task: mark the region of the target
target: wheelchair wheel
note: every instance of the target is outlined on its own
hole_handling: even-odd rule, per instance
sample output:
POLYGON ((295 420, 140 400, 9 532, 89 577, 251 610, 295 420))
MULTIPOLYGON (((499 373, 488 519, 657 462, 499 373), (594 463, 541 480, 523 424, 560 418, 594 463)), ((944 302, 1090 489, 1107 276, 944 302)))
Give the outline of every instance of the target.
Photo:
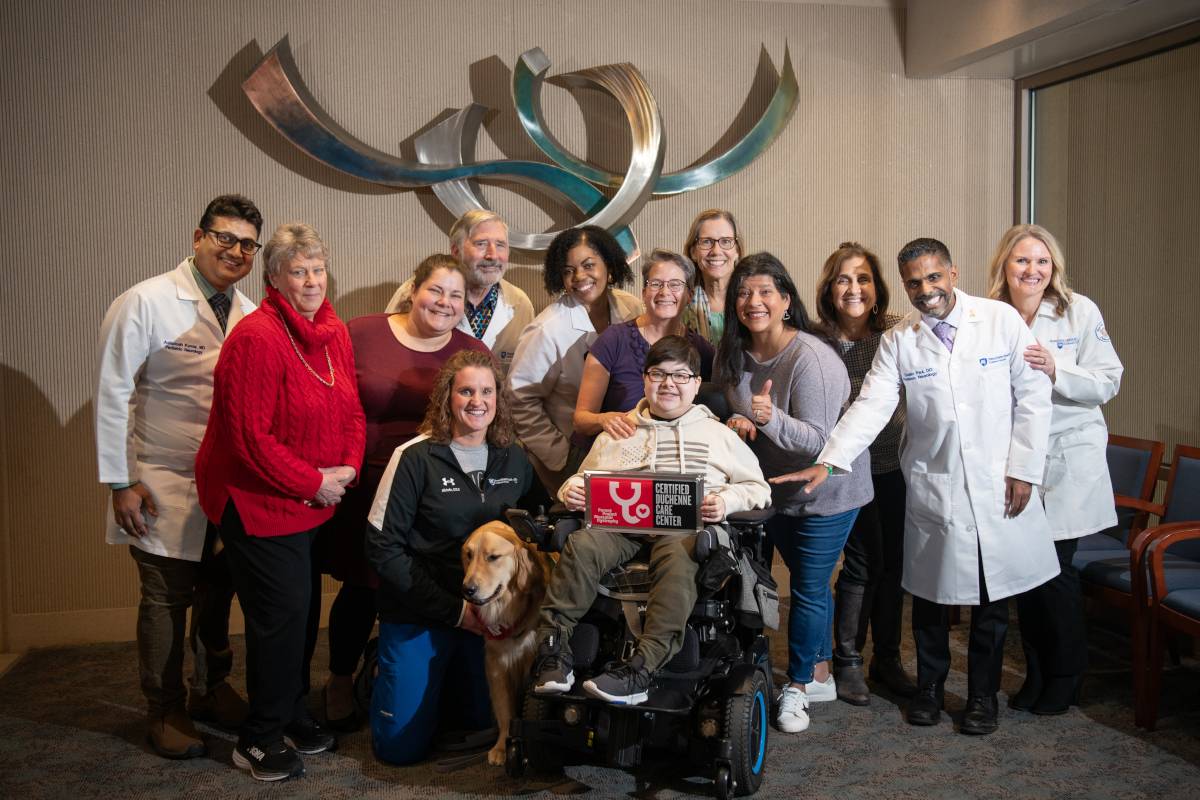
MULTIPOLYGON (((523 741, 523 747, 528 766, 536 772, 545 773, 556 773, 561 771, 564 765, 565 754, 561 748, 549 743, 526 737, 523 741)), ((526 697, 523 713, 523 719, 531 721, 540 721, 554 718, 553 704, 530 692, 526 697)))
POLYGON ((761 784, 764 766, 768 732, 768 714, 769 704, 767 682, 761 671, 757 670, 745 695, 727 698, 725 710, 725 736, 732 744, 732 779, 734 783, 734 794, 738 796, 752 795, 757 792, 761 784))

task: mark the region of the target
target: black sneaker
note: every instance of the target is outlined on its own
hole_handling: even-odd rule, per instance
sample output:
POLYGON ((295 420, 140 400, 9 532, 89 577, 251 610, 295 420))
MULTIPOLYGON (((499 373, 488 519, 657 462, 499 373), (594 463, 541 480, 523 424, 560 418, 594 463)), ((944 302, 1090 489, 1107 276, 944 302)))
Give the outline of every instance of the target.
POLYGON ((639 654, 635 654, 628 663, 614 662, 607 665, 605 673, 587 681, 583 685, 585 690, 593 696, 615 704, 636 705, 645 702, 648 698, 648 691, 651 675, 644 665, 644 658, 639 654))
POLYGON ((538 694, 554 694, 567 692, 574 684, 573 667, 573 656, 568 652, 564 651, 558 641, 558 633, 540 644, 530 673, 534 679, 533 691, 538 694))
POLYGON ((295 750, 283 741, 278 741, 265 745, 257 743, 247 737, 242 737, 235 747, 232 758, 236 767, 250 770, 254 779, 262 781, 273 781, 282 780, 292 777, 301 777, 305 775, 305 769, 295 750))
POLYGON ((300 754, 314 754, 326 751, 337 750, 337 739, 330 731, 320 725, 306 712, 302 717, 297 718, 283 728, 284 740, 300 754))

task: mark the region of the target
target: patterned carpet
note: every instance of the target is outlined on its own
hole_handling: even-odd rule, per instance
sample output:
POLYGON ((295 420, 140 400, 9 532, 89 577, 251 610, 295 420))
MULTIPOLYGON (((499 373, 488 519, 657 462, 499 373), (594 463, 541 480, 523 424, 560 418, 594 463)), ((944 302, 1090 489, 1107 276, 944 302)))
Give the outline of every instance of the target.
MULTIPOLYGON (((1200 663, 1185 656, 1182 667, 1166 667, 1158 730, 1152 734, 1133 728, 1128 634, 1119 621, 1096 617, 1088 620, 1091 662, 1081 707, 1061 717, 1043 718, 1002 709, 1000 731, 988 737, 966 737, 955 732, 965 699, 966 624, 954 627, 954 665, 947 688, 947 713, 938 727, 916 729, 903 722, 903 704, 886 694, 873 696, 869 707, 856 708, 840 702, 814 704, 810 730, 797 736, 771 731, 764 784, 757 798, 793 798, 1199 798, 1200 787, 1200 663)), ((342 737, 338 752, 306 757, 307 778, 276 784, 261 784, 231 766, 232 734, 199 725, 208 742, 206 757, 174 763, 157 757, 145 739, 134 643, 37 650, 26 655, 0 682, 0 798, 156 798, 426 798, 543 796, 586 793, 590 798, 628 797, 643 798, 710 797, 709 775, 680 760, 661 757, 629 772, 591 765, 569 766, 561 776, 507 779, 501 769, 482 765, 446 775, 434 771, 435 756, 412 768, 392 768, 374 761, 367 730, 342 737)), ((1014 612, 1003 689, 1014 693, 1024 677, 1014 612)), ((773 635, 773 658, 777 669, 786 661, 784 636, 773 635)), ((324 634, 314 662, 314 682, 324 682, 324 634)), ((309 697, 314 716, 324 718, 320 693, 309 697)), ((911 639, 906 642, 910 672, 914 667, 911 639)), ((241 668, 242 641, 234 643, 241 668)))

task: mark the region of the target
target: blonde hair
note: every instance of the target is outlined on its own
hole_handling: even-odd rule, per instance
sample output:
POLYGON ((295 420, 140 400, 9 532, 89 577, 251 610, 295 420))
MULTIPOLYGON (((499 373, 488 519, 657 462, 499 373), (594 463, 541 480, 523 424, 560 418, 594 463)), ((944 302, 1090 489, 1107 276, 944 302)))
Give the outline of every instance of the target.
POLYGON ((1031 224, 1020 224, 1012 227, 1004 234, 990 262, 988 297, 1012 304, 1004 266, 1016 245, 1025 238, 1035 238, 1042 242, 1050 253, 1052 265, 1051 275, 1043 297, 1055 301, 1055 317, 1063 317, 1072 301, 1073 295, 1065 274, 1065 261, 1061 247, 1054 236, 1042 226, 1031 224))
POLYGON ((483 368, 491 371, 496 387, 495 415, 486 433, 486 441, 495 448, 506 448, 515 438, 515 425, 512 414, 511 394, 498 365, 490 353, 465 348, 457 352, 444 363, 435 379, 425 417, 416 433, 427 435, 434 444, 448 445, 453 437, 453 425, 450 399, 454 381, 458 373, 467 368, 483 368))

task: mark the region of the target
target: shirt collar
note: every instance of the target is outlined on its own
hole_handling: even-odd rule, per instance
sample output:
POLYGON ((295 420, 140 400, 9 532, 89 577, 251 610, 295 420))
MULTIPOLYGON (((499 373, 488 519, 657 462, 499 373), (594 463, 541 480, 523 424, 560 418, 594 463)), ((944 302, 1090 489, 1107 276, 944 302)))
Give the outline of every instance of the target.
POLYGON ((963 304, 963 298, 956 288, 954 291, 954 304, 948 315, 944 319, 940 320, 928 316, 922 313, 921 315, 926 324, 931 330, 940 322, 945 322, 956 329, 960 326, 963 304))
POLYGON ((225 294, 232 303, 234 296, 234 288, 231 286, 222 292, 218 292, 203 276, 196 267, 194 263, 194 257, 189 257, 187 260, 193 276, 205 300, 211 300, 216 294, 221 293, 225 294))
POLYGON ((471 304, 469 300, 464 299, 464 306, 470 311, 475 313, 486 308, 490 308, 494 309, 499 295, 499 282, 493 284, 487 295, 484 298, 477 306, 471 304))

